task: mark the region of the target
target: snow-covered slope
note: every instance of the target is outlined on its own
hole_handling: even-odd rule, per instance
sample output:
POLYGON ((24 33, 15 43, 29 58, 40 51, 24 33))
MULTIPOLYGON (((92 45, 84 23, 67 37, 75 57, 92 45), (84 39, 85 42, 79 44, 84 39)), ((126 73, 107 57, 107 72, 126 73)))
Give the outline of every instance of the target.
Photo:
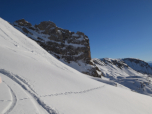
POLYGON ((152 76, 152 69, 149 65, 149 64, 142 60, 133 58, 124 58, 126 59, 122 59, 128 66, 137 71, 143 73, 147 74, 151 74, 152 76))
POLYGON ((114 82, 122 85, 130 89, 139 93, 145 94, 151 96, 152 96, 152 76, 150 75, 140 73, 134 70, 130 67, 121 59, 116 59, 104 58, 102 59, 94 59, 92 60, 101 71, 105 77, 114 82))
POLYGON ((0 77, 2 78, 2 82, 0 85, 0 113, 3 114, 102 114, 100 113, 107 114, 152 114, 152 98, 148 96, 139 94, 123 88, 120 88, 108 85, 102 82, 91 77, 81 73, 71 68, 59 61, 44 50, 35 42, 28 38, 20 32, 14 28, 7 22, 0 18, 0 77))

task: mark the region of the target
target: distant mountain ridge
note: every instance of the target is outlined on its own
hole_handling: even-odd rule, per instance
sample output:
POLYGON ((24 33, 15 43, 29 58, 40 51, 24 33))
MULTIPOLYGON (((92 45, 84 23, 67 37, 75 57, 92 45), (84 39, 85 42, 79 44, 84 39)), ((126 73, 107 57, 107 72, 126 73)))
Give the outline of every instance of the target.
POLYGON ((152 67, 152 61, 148 61, 150 62, 146 62, 152 67))
POLYGON ((141 73, 147 74, 151 74, 152 76, 152 69, 147 62, 146 62, 142 60, 133 58, 124 58, 126 59, 122 59, 128 66, 137 71, 141 73))
POLYGON ((91 61, 91 56, 89 40, 87 36, 83 33, 78 31, 77 33, 72 32, 68 30, 57 27, 56 24, 50 21, 44 21, 39 24, 34 26, 30 23, 23 19, 16 21, 15 22, 11 24, 17 29, 30 38, 35 41, 48 52, 55 57, 64 63, 73 68, 83 73, 96 77, 101 77, 102 74, 98 69, 91 61))
POLYGON ((152 76, 151 72, 152 70, 150 66, 145 62, 141 60, 132 58, 120 59, 116 59, 104 58, 102 59, 92 59, 92 61, 98 68, 103 74, 104 76, 105 77, 112 81, 116 83, 118 83, 124 86, 129 88, 133 91, 137 91, 136 92, 152 96, 152 76))

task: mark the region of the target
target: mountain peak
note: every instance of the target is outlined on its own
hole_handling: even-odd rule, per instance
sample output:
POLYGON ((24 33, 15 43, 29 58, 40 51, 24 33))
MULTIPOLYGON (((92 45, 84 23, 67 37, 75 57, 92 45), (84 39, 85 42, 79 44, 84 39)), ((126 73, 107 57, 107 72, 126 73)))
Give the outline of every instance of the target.
POLYGON ((21 19, 14 22, 18 23, 18 25, 23 26, 29 26, 29 27, 33 25, 24 19, 21 19))
POLYGON ((57 27, 56 24, 50 21, 44 21, 39 24, 34 26, 37 27, 41 30, 46 30, 55 29, 57 27))
POLYGON ((136 58, 126 58, 122 59, 128 66, 137 71, 143 73, 147 74, 151 74, 152 76, 152 69, 147 62, 144 61, 136 58))
POLYGON ((68 30, 57 27, 56 24, 50 21, 44 21, 37 25, 33 26, 28 22, 23 19, 21 19, 12 24, 13 26, 27 36, 33 40, 35 40, 38 44, 55 57, 66 64, 70 66, 83 73, 93 76, 97 77, 101 77, 101 75, 102 73, 98 70, 96 66, 92 64, 91 59, 90 45, 88 37, 84 33, 79 31, 75 33, 68 30))

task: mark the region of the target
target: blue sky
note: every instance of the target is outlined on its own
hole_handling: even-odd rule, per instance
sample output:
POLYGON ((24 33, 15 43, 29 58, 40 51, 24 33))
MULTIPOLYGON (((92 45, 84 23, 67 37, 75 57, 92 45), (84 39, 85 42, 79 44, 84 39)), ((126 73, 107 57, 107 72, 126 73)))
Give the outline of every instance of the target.
POLYGON ((10 22, 23 18, 33 24, 37 24, 43 21, 47 21, 49 20, 54 22, 59 27, 72 31, 76 32, 77 31, 81 31, 85 33, 89 37, 90 41, 91 52, 92 58, 101 58, 105 57, 114 58, 121 58, 132 57, 141 59, 147 61, 152 61, 152 0, 0 0, 0 17, 10 22))

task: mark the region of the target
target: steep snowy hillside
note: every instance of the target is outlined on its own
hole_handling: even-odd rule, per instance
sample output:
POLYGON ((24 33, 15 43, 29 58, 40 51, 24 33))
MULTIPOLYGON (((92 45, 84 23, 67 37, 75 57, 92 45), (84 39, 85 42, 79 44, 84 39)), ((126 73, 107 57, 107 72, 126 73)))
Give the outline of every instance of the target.
POLYGON ((48 21, 44 21, 37 25, 33 26, 28 22, 23 19, 22 19, 13 23, 12 25, 17 29, 27 36, 35 41, 48 52, 55 57, 64 63, 73 68, 85 74, 87 74, 96 77, 101 77, 101 73, 91 62, 91 57, 89 41, 88 37, 83 33, 78 31, 77 33, 72 32, 68 30, 57 27, 54 22, 48 21))
POLYGON ((147 74, 151 74, 152 76, 152 69, 149 65, 149 64, 142 60, 133 58, 124 58, 126 59, 122 59, 128 66, 137 71, 143 73, 147 74))
POLYGON ((125 86, 126 87, 130 88, 130 89, 139 93, 145 94, 151 96, 152 96, 152 76, 150 75, 140 73, 134 70, 126 64, 123 60, 119 59, 114 59, 106 58, 102 58, 104 59, 99 60, 101 59, 94 59, 92 60, 96 66, 100 69, 104 76, 112 81, 120 84, 125 86))
POLYGON ((7 22, 0 18, 0 77, 2 78, 2 82, 0 85, 0 114, 152 114, 152 98, 148 96, 139 94, 123 88, 120 88, 108 85, 96 80, 92 77, 81 73, 71 68, 59 61, 48 53, 43 49, 35 42, 24 35, 13 27, 7 22))

